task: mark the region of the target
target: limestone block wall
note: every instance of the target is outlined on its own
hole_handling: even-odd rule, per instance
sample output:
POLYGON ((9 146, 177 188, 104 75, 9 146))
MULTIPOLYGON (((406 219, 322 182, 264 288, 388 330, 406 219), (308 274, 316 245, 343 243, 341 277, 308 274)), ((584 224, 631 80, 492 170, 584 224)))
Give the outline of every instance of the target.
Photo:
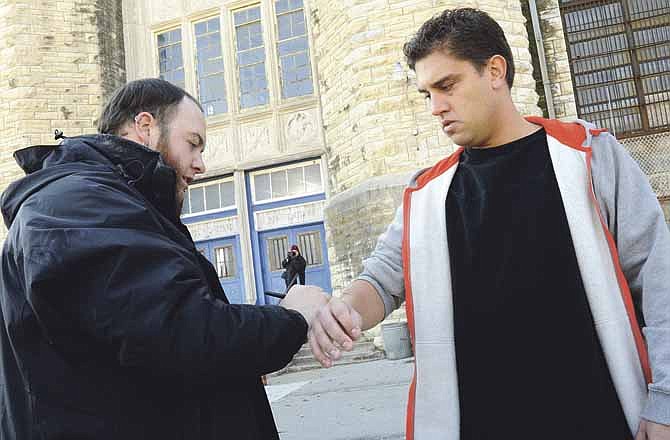
POLYGON ((547 67, 553 98, 556 117, 560 119, 573 119, 577 117, 577 112, 567 50, 559 6, 559 0, 536 0, 544 46, 547 67))
MULTIPOLYGON (((95 131, 101 106, 107 96, 117 87, 125 82, 125 68, 122 31, 121 0, 2 0, 0 4, 0 140, 0 192, 23 174, 11 156, 15 150, 34 144, 55 144, 53 131, 60 128, 68 137, 95 131)), ((0 239, 6 232, 3 225, 0 231, 0 239)))
POLYGON ((400 202, 399 194, 407 180, 388 176, 407 176, 418 169, 432 165, 452 152, 453 146, 429 112, 423 99, 416 91, 414 74, 407 69, 402 53, 402 46, 424 21, 450 7, 472 6, 484 9, 500 22, 505 31, 515 56, 517 73, 513 93, 515 101, 524 114, 541 114, 538 108, 524 17, 518 0, 459 1, 447 0, 313 0, 311 4, 311 15, 329 167, 331 198, 326 211, 326 222, 333 287, 336 294, 361 270, 360 262, 372 249, 379 233, 383 231, 400 202))

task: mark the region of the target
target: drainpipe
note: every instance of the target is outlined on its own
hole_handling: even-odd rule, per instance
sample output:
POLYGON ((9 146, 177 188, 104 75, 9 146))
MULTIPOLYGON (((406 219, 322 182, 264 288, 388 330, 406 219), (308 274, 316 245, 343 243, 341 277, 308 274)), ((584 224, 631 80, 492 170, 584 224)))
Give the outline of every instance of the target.
POLYGON ((535 0, 529 0, 529 7, 532 20, 533 32, 536 44, 538 59, 539 57, 540 68, 549 118, 554 119, 555 117, 555 111, 553 103, 553 98, 551 89, 551 85, 548 76, 543 41, 536 4, 535 0))

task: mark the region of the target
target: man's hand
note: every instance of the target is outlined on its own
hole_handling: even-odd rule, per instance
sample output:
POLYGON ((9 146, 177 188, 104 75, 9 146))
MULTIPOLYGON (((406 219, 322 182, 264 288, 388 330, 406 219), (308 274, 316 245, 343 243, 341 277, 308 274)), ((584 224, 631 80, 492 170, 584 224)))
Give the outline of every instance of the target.
POLYGON ((639 430, 634 440, 670 440, 670 426, 656 423, 642 419, 640 423, 639 430))
POLYGON ((354 342, 361 336, 362 328, 362 319, 359 313, 351 306, 338 298, 331 298, 327 304, 321 307, 310 327, 308 338, 312 353, 322 366, 327 368, 332 366, 333 362, 341 357, 341 350, 352 351, 354 342))
POLYGON ((305 319, 310 326, 320 308, 328 303, 330 297, 317 286, 310 286, 294 285, 289 291, 285 298, 278 305, 297 311, 302 314, 305 319))

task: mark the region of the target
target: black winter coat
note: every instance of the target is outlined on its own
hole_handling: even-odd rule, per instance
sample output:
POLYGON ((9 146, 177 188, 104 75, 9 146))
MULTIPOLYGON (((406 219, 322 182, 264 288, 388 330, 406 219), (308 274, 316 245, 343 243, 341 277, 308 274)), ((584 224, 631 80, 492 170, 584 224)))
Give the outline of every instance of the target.
POLYGON ((3 247, 0 275, 0 440, 213 439, 278 439, 277 432, 260 376, 284 367, 305 341, 307 325, 301 314, 275 306, 229 305, 212 265, 198 253, 188 232, 178 218, 175 200, 175 174, 154 151, 115 136, 101 135, 67 139, 60 147, 40 146, 19 151, 14 156, 28 175, 10 186, 2 198, 2 213, 9 232, 3 247))

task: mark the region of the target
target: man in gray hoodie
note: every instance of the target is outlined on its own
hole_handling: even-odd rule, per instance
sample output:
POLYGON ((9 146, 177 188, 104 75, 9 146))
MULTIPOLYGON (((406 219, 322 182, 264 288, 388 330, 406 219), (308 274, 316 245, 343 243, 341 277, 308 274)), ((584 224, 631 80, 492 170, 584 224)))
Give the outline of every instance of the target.
POLYGON ((445 133, 461 148, 431 168, 417 173, 409 184, 395 218, 364 265, 364 271, 344 292, 321 309, 310 326, 309 341, 315 357, 327 368, 355 343, 362 331, 375 326, 405 301, 415 354, 415 374, 410 390, 407 420, 407 439, 631 439, 670 440, 670 237, 661 208, 643 173, 613 136, 585 122, 568 123, 520 116, 510 96, 515 72, 511 51, 500 26, 485 13, 474 9, 449 10, 427 21, 403 48, 409 65, 416 73, 419 91, 426 96, 445 133))

